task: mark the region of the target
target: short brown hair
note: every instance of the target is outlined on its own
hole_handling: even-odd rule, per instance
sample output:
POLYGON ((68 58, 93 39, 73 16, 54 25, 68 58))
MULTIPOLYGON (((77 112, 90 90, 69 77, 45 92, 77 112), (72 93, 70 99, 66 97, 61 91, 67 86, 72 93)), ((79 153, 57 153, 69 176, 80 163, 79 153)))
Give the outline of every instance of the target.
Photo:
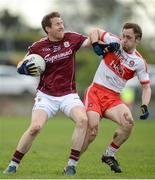
POLYGON ((47 34, 47 32, 45 27, 50 27, 51 25, 51 21, 50 20, 51 18, 60 17, 60 13, 58 12, 52 12, 44 16, 41 23, 43 29, 47 34))
POLYGON ((141 41, 142 35, 142 29, 141 28, 138 24, 134 23, 125 23, 123 27, 123 29, 133 29, 134 33, 136 37, 136 40, 138 37, 141 41))

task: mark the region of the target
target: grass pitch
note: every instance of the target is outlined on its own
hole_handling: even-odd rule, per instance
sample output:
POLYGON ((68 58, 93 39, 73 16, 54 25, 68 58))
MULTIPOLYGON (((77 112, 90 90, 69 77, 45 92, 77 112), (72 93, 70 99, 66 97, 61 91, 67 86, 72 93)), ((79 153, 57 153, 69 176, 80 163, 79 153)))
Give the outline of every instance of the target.
MULTIPOLYGON (((67 162, 70 151, 71 139, 72 134, 74 125, 71 121, 63 116, 57 116, 53 119, 48 121, 41 133, 38 136, 36 140, 35 140, 31 149, 28 153, 23 159, 17 173, 12 175, 5 175, 2 173, 8 164, 16 147, 18 141, 23 132, 25 131, 28 126, 30 121, 28 117, 0 117, 0 179, 67 179, 71 178, 62 175, 62 171, 67 162)), ((99 135, 97 137, 94 143, 91 144, 88 150, 84 153, 79 162, 77 169, 77 174, 71 179, 122 179, 120 178, 127 179, 140 179, 144 178, 147 179, 151 178, 155 178, 155 120, 151 120, 143 121, 137 120, 135 123, 135 127, 133 132, 131 136, 127 142, 123 145, 117 153, 117 158, 119 161, 124 173, 118 174, 111 172, 108 166, 104 164, 102 164, 100 159, 102 154, 106 147, 111 141, 114 129, 116 128, 116 125, 108 120, 103 119, 100 125, 99 135)))

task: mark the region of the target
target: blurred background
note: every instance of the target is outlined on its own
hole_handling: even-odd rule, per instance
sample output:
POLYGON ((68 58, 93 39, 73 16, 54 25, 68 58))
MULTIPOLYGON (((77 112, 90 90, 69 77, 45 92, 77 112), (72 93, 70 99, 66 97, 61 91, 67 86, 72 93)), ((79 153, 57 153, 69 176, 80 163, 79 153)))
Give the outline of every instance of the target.
MULTIPOLYGON (((139 51, 147 61, 149 65, 149 69, 152 87, 152 97, 150 105, 151 118, 155 117, 153 109, 155 102, 155 38, 154 34, 155 30, 155 0, 81 0, 28 0, 7 0, 3 1, 0 1, 0 116, 25 115, 31 112, 33 104, 33 99, 35 95, 35 89, 37 86, 37 79, 16 74, 16 65, 24 56, 29 45, 30 45, 35 41, 45 36, 44 32, 42 31, 40 23, 44 15, 52 11, 59 11, 65 23, 66 30, 75 31, 87 35, 92 27, 99 27, 116 34, 120 36, 122 24, 128 21, 138 23, 142 27, 143 33, 143 37, 141 45, 138 48, 139 51)), ((85 90, 92 81, 95 72, 100 61, 98 57, 93 53, 92 49, 85 49, 79 51, 77 55, 77 88, 82 98, 85 90)), ((125 91, 123 92, 122 97, 131 108, 135 117, 137 117, 140 112, 139 108, 141 104, 141 91, 137 79, 134 79, 129 82, 125 91)))

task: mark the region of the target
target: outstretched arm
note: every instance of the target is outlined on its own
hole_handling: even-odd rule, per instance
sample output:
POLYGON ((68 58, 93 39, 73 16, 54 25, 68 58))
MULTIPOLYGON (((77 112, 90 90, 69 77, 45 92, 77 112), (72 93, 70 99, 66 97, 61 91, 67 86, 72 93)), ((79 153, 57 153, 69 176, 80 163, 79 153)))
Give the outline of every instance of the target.
POLYGON ((91 41, 89 36, 83 43, 81 47, 87 48, 88 46, 88 48, 91 47, 91 41))
POLYGON ((140 119, 143 119, 144 120, 148 118, 149 114, 148 108, 147 108, 151 98, 151 91, 150 84, 144 84, 146 85, 142 85, 142 103, 141 107, 142 115, 141 114, 140 119))
POLYGON ((142 104, 148 105, 150 101, 151 97, 151 89, 150 84, 144 84, 146 85, 142 85, 142 104))
MULTIPOLYGON (((105 31, 101 29, 97 28, 93 28, 95 29, 92 29, 89 35, 91 42, 92 43, 96 42, 101 43, 101 41, 100 40, 102 35, 105 31)), ((103 42, 102 41, 102 43, 103 43, 103 42)))
POLYGON ((94 30, 93 28, 89 35, 91 43, 92 43, 93 49, 95 53, 99 56, 103 56, 103 57, 107 54, 105 53, 111 52, 118 51, 120 47, 120 44, 116 43, 118 42, 113 42, 106 44, 105 44, 101 41, 100 41, 103 34, 107 32, 98 28, 94 28, 94 30))

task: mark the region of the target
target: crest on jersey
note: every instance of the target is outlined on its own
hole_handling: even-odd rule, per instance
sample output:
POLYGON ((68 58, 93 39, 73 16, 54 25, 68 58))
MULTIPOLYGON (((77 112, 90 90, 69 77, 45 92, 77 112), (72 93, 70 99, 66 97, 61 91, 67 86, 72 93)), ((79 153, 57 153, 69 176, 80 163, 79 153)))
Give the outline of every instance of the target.
POLYGON ((64 43, 64 47, 69 47, 70 45, 68 41, 65 41, 64 43))
POLYGON ((133 67, 135 63, 132 59, 129 63, 129 67, 133 67))
POLYGON ((88 107, 92 107, 93 105, 93 103, 89 103, 88 106, 88 107))

